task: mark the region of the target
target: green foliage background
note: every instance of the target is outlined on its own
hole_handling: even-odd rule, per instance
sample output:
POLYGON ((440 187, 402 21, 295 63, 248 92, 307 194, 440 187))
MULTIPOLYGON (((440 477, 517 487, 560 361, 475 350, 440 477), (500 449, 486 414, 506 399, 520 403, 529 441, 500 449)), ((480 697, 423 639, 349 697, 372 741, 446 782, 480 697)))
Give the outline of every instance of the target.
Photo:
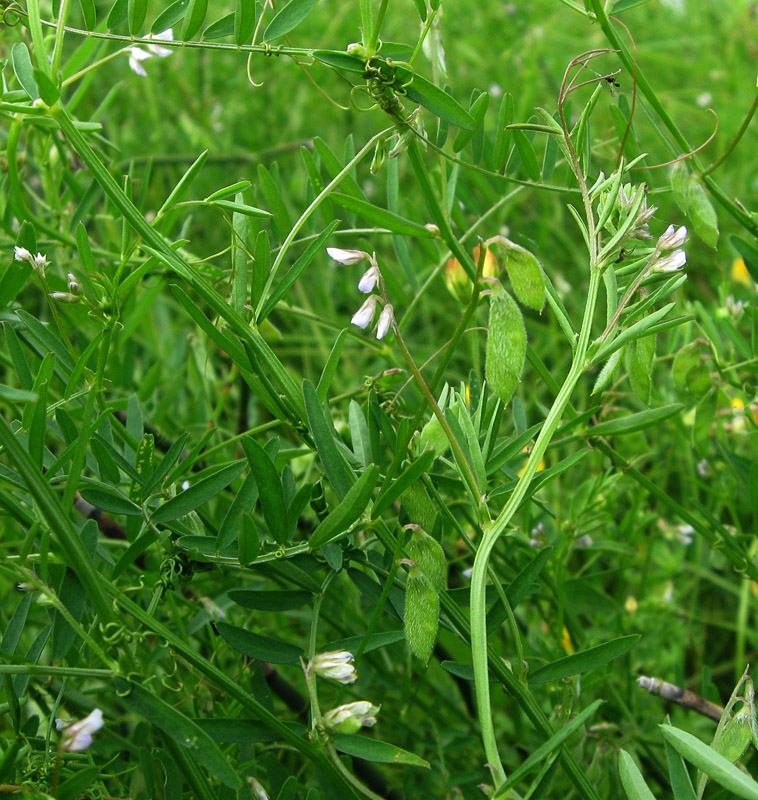
MULTIPOLYGON (((306 547, 325 503, 330 512, 342 499, 314 430, 276 414, 241 377, 240 361, 195 324, 170 286, 178 283, 213 326, 238 343, 240 333, 164 261, 152 259, 139 281, 110 297, 103 277, 118 283, 151 256, 63 131, 39 125, 15 76, 11 46, 31 41, 24 14, 8 11, 0 41, 4 61, 1 138, 7 150, 0 181, 1 286, 21 270, 12 248, 18 244, 46 255, 48 291, 65 291, 69 271, 84 285, 85 296, 106 315, 110 349, 86 350, 103 329, 103 316, 81 304, 54 307, 34 274, 16 291, 1 290, 0 382, 5 433, 0 454, 0 783, 26 784, 43 797, 253 797, 257 780, 272 798, 357 796, 331 772, 317 741, 302 738, 308 720, 307 686, 297 657, 345 646, 355 653, 360 680, 353 686, 318 685, 322 710, 355 699, 381 704, 379 722, 365 737, 382 739, 429 762, 429 769, 343 757, 346 768, 380 797, 479 797, 489 781, 471 683, 457 673, 473 662, 467 633, 469 577, 479 520, 451 455, 436 461, 426 479, 448 565, 437 648, 428 666, 415 659, 401 638, 405 571, 401 527, 415 518, 405 504, 395 503, 377 521, 368 513, 331 549, 306 547), (257 472, 243 437, 268 446, 287 502, 299 511, 280 542, 275 539, 260 471, 260 502, 217 557, 213 539, 249 473, 257 472), (54 717, 83 718, 95 706, 104 708, 106 725, 87 754, 57 759, 54 717), (239 462, 241 471, 186 515, 148 523, 162 503, 239 462), (139 496, 154 433, 154 469, 181 435, 187 456, 151 498, 139 496), (302 747, 232 721, 257 717, 248 698, 293 727, 302 747), (66 529, 89 553, 110 621, 77 573, 66 529), (72 490, 105 492, 115 528, 85 518, 72 490), (225 623, 276 642, 236 647, 225 623), (286 593, 258 597, 259 609, 235 601, 234 590, 286 593), (225 768, 185 720, 195 720, 217 744, 225 768), (363 636, 400 631, 374 650, 363 636), (85 262, 77 228, 82 223, 93 255, 85 262), (32 478, 9 439, 31 454, 32 478), (85 368, 67 389, 73 365, 87 352, 85 368), (113 497, 145 504, 132 516, 113 497), (241 777, 241 789, 224 784, 225 769, 241 777)), ((723 705, 756 649, 756 174, 752 126, 713 176, 733 211, 719 204, 720 241, 715 249, 690 233, 685 283, 675 294, 680 325, 659 335, 652 369, 650 408, 681 404, 682 409, 651 428, 597 438, 591 427, 644 411, 624 364, 605 392, 590 396, 597 369, 582 378, 545 460, 545 468, 575 456, 571 470, 559 471, 519 511, 490 561, 497 581, 508 587, 545 547, 551 555, 509 619, 492 628, 490 670, 494 663, 514 674, 522 693, 515 699, 492 674, 492 707, 501 758, 509 775, 549 737, 528 720, 536 707, 556 730, 598 698, 604 700, 530 797, 623 797, 616 757, 619 747, 633 752, 655 797, 673 791, 659 727, 667 711, 673 724, 710 743, 715 723, 642 692, 634 682, 639 674, 658 676, 723 705), (639 634, 634 646, 593 670, 544 683, 528 683, 529 674, 573 653, 639 634), (694 371, 676 373, 677 353, 694 353, 694 371), (565 763, 573 757, 585 784, 570 781, 565 763)), ((309 55, 297 57, 178 46, 170 56, 143 61, 147 77, 134 74, 124 53, 107 60, 61 91, 69 113, 102 127, 86 134, 91 145, 149 223, 195 158, 209 152, 187 196, 199 200, 237 181, 250 181, 240 200, 274 215, 248 218, 247 291, 260 262, 256 234, 266 230, 274 259, 292 226, 332 176, 327 147, 341 167, 376 133, 392 125, 382 111, 351 108, 350 82, 309 55)), ((373 459, 386 477, 394 456, 393 439, 425 402, 392 335, 380 341, 348 324, 359 302, 359 267, 336 266, 322 248, 259 330, 298 388, 304 379, 323 387, 333 441, 355 451, 354 400, 379 446, 373 459)), ((754 101, 758 5, 744 2, 611 3, 634 39, 634 54, 657 99, 695 148, 702 168, 716 160, 732 142, 754 101)), ((468 108, 473 92, 490 92, 485 138, 496 137, 502 93, 511 93, 515 122, 540 122, 539 105, 553 114, 566 64, 581 52, 609 46, 600 25, 558 0, 493 4, 443 2, 439 28, 447 62, 447 78, 422 53, 414 65, 468 108)), ((533 182, 513 155, 504 179, 425 153, 426 168, 457 237, 473 228, 463 248, 502 233, 536 254, 572 319, 579 320, 586 299, 587 249, 566 204, 581 205, 571 169, 560 158, 549 176, 533 182)), ((449 291, 443 276, 450 254, 441 239, 393 236, 327 198, 307 221, 287 253, 282 275, 331 221, 342 221, 326 244, 375 252, 410 353, 430 381, 438 352, 456 331, 464 299, 449 291)), ((483 384, 488 303, 482 300, 443 375, 474 412, 483 397, 485 423, 500 413, 486 491, 495 516, 513 488, 527 456, 509 443, 544 419, 573 357, 551 309, 525 312, 530 356, 514 399, 503 413, 483 384)), ((636 104, 624 155, 649 154, 631 180, 647 183, 654 237, 691 219, 673 202, 668 165, 682 151, 625 69, 604 87, 590 121, 591 183, 616 168, 620 137, 611 106, 636 104)), ((234 286, 231 227, 241 216, 200 205, 173 208, 159 230, 196 269, 200 279, 252 323, 248 300, 234 286)), ((338 188, 385 209, 397 176, 397 205, 391 210, 421 225, 433 222, 406 152, 370 172, 370 153, 338 188)), ((341 50, 360 38, 360 3, 324 1, 289 35, 289 47, 341 50)), ((64 80, 128 43, 67 33, 62 52, 64 80)), ((416 46, 421 22, 414 2, 391 2, 380 39, 416 46)), ((620 67, 613 53, 590 65, 588 79, 620 67)), ((241 365, 279 391, 269 364, 241 365)), ((566 116, 573 122, 593 87, 569 98, 566 116)), ((235 10, 217 2, 208 11, 205 26, 235 10)), ((145 36, 163 8, 150 3, 146 25, 133 33, 145 36)), ((424 111, 425 133, 435 141, 439 118, 424 111)), ((541 169, 548 136, 531 138, 541 169)), ((476 159, 477 137, 458 156, 470 165, 476 159)), ((110 9, 97 3, 102 33, 110 9)), ((73 3, 69 25, 85 27, 73 3)), ((732 796, 709 783, 706 796, 732 796)))

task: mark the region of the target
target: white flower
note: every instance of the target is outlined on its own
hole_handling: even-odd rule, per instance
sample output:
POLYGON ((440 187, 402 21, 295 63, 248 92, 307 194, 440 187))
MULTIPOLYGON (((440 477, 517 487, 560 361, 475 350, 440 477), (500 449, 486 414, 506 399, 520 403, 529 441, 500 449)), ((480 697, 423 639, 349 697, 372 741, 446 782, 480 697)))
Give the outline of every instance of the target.
MULTIPOLYGON (((87 717, 72 724, 64 729, 61 747, 65 752, 80 752, 85 750, 92 744, 92 735, 104 725, 102 712, 99 708, 95 708, 87 717)), ((65 721, 61 720, 56 720, 56 728, 59 730, 65 726, 65 721)))
POLYGON ((325 713, 323 717, 323 724, 330 729, 342 733, 354 733, 363 726, 370 727, 376 723, 376 715, 380 708, 367 701, 357 701, 339 706, 325 713))
POLYGON ((33 258, 29 250, 23 247, 15 246, 14 249, 14 256, 15 260, 20 261, 26 261, 32 264, 33 258))
POLYGON ((67 292, 53 292, 49 295, 54 301, 70 304, 74 304, 80 302, 80 297, 74 294, 67 292))
POLYGON ((380 277, 380 272, 377 265, 373 264, 364 274, 359 281, 358 287, 360 291, 367 294, 373 291, 380 277))
POLYGON ((142 40, 148 42, 145 49, 138 47, 132 47, 129 51, 129 64, 132 70, 137 74, 144 77, 147 74, 141 62, 155 56, 162 58, 171 55, 172 50, 157 44, 150 43, 150 40, 173 40, 173 35, 172 29, 168 29, 154 36, 151 34, 142 40))
POLYGON ((679 525, 676 529, 676 533, 677 537, 682 544, 686 546, 690 546, 693 540, 694 528, 690 525, 679 525))
POLYGON ((375 314, 376 308, 379 298, 377 295, 370 295, 364 302, 357 312, 352 316, 351 323, 363 329, 367 328, 372 322, 375 314))
POLYGON ((658 246, 661 251, 673 250, 682 246, 685 242, 687 238, 687 229, 684 225, 675 230, 675 225, 670 225, 659 239, 658 246))
POLYGON ((394 320, 393 306, 390 304, 386 304, 383 309, 380 315, 377 328, 376 337, 378 339, 382 339, 388 332, 394 320))
POLYGON ((310 661, 308 669, 320 676, 344 684, 353 684, 357 678, 357 673, 352 663, 354 659, 353 654, 345 650, 320 653, 310 661))
POLYGON ((45 268, 49 263, 45 256, 38 252, 33 260, 33 266, 37 269, 44 274, 45 268))
POLYGON ((347 266, 351 266, 356 264, 363 260, 371 260, 369 254, 363 251, 355 249, 344 249, 331 247, 327 249, 328 255, 334 260, 343 265, 347 266))
POLYGON ((686 255, 684 251, 679 249, 660 259, 655 263, 654 270, 657 272, 672 272, 681 269, 686 263, 686 255))

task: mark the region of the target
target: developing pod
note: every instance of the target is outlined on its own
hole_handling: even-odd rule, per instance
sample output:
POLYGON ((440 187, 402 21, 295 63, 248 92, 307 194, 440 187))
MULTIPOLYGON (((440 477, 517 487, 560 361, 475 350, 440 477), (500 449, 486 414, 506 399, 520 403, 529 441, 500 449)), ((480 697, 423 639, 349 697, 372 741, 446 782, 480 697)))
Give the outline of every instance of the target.
POLYGON ((526 332, 523 318, 516 302, 500 283, 494 283, 491 294, 490 309, 486 355, 486 378, 490 387, 504 404, 508 404, 513 395, 519 382, 524 363, 526 351, 526 332))

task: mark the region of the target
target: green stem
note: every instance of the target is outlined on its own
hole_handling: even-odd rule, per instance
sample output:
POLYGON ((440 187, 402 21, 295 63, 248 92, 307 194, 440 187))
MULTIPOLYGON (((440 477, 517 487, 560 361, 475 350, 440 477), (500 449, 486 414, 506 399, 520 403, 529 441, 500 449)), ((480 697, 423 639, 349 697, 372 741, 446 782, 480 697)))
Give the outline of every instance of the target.
POLYGON ((37 68, 48 75, 51 75, 51 66, 48 60, 41 20, 40 15, 39 0, 27 0, 27 4, 28 24, 31 34, 33 46, 33 53, 37 68))
POLYGON ((69 0, 61 0, 58 16, 56 23, 56 31, 52 59, 51 69, 54 80, 58 83, 56 77, 60 69, 63 47, 63 41, 65 30, 65 22, 68 14, 69 0))
MULTIPOLYGON (((419 388, 432 411, 437 418, 450 444, 472 497, 480 514, 482 505, 481 496, 481 491, 476 478, 462 448, 443 413, 439 407, 433 394, 415 363, 411 354, 398 328, 397 323, 393 323, 393 329, 396 340, 419 388)), ((410 430, 414 430, 413 425, 410 430)))
POLYGON ((105 669, 65 667, 42 665, 22 664, 2 665, 0 667, 0 675, 6 674, 11 675, 40 675, 50 677, 72 677, 80 679, 87 678, 95 678, 109 680, 116 674, 114 671, 105 669))
POLYGON ((745 117, 737 133, 722 155, 701 173, 701 177, 708 175, 724 162, 735 148, 746 131, 758 107, 758 94, 756 94, 752 104, 745 117))
POLYGON ((487 662, 486 602, 485 596, 487 569, 490 554, 499 538, 506 529, 527 493, 528 488, 542 458, 560 422, 571 395, 585 368, 584 362, 589 342, 600 278, 598 269, 592 265, 590 272, 590 280, 582 325, 570 370, 547 416, 522 474, 507 503, 493 523, 486 528, 474 562, 472 577, 470 610, 471 616, 471 639, 478 711, 487 761, 497 784, 505 781, 505 773, 499 756, 492 718, 487 662))
POLYGON ((67 563, 76 574, 88 595, 95 611, 103 624, 116 620, 110 603, 106 596, 104 583, 83 543, 82 539, 49 484, 44 478, 26 450, 20 444, 4 417, 0 417, 0 442, 8 458, 21 477, 37 505, 50 530, 55 532, 55 539, 66 558, 67 563))
POLYGON ((365 48, 368 48, 369 42, 372 38, 372 0, 360 0, 361 26, 362 38, 362 42, 365 48))
POLYGON ((369 58, 374 56, 386 13, 388 5, 388 0, 381 0, 380 7, 377 15, 377 19, 375 24, 371 30, 369 38, 366 44, 366 49, 367 57, 369 58))

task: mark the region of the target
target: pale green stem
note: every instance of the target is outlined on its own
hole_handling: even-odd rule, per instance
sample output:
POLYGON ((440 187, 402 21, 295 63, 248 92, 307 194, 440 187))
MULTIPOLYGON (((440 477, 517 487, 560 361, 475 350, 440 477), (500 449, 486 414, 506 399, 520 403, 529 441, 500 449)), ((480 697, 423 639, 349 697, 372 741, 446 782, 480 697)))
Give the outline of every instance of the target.
POLYGON ((62 58, 63 48, 63 41, 65 30, 65 22, 68 14, 69 0, 61 0, 58 16, 56 23, 56 31, 52 59, 52 66, 51 66, 53 78, 57 82, 57 76, 59 71, 62 58))
POLYGON ((471 467, 462 448, 443 413, 439 407, 433 394, 420 372, 400 332, 396 322, 393 322, 393 330, 397 342, 419 388, 440 424, 446 436, 455 455, 468 488, 476 504, 477 514, 482 519, 482 507, 481 490, 471 467))
POLYGON ((599 270, 593 266, 590 272, 590 279, 582 326, 570 370, 545 420, 522 475, 507 503, 493 523, 485 528, 483 538, 475 557, 472 576, 470 609, 471 619, 471 640, 479 718, 487 761, 497 784, 502 783, 506 776, 499 756, 492 717, 487 662, 486 602, 485 596, 487 569, 490 553, 521 504, 543 456, 561 421, 562 416, 574 389, 585 368, 585 357, 589 343, 592 323, 600 280, 599 270))
POLYGON ((27 4, 28 24, 31 34, 33 46, 33 53, 37 68, 49 75, 51 74, 51 67, 47 57, 47 50, 45 44, 40 15, 39 0, 28 0, 27 4))
POLYGON ((371 31, 366 46, 367 56, 371 57, 375 54, 377 45, 386 13, 388 4, 388 0, 381 0, 376 22, 371 31))
POLYGON ((0 665, 0 674, 39 675, 54 677, 97 678, 105 680, 109 680, 114 677, 117 673, 111 670, 90 668, 84 668, 64 667, 45 665, 19 664, 13 664, 9 665, 0 665))
POLYGON ((367 48, 372 37, 372 0, 360 0, 361 25, 362 31, 362 44, 367 48))

